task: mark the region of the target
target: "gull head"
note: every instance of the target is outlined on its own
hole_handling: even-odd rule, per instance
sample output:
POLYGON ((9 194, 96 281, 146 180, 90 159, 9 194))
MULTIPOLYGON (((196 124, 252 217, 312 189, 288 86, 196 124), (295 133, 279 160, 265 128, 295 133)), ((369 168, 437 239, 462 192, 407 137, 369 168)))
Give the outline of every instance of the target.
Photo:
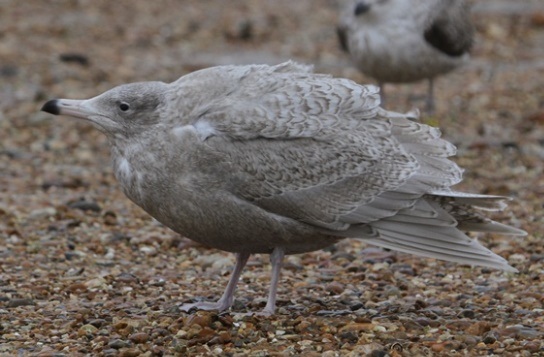
POLYGON ((45 103, 41 110, 56 115, 65 115, 88 120, 109 137, 115 138, 120 137, 127 138, 152 128, 160 122, 160 110, 164 103, 163 97, 168 84, 161 82, 142 82, 122 85, 109 90, 93 98, 84 100, 64 99, 54 99, 45 103))

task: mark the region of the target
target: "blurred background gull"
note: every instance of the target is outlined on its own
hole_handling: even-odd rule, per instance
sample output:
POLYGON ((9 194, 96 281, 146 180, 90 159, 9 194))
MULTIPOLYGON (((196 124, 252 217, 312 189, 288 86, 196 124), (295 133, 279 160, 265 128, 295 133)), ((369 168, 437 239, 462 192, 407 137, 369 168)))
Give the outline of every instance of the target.
POLYGON ((385 104, 384 83, 406 83, 427 79, 428 83, 428 91, 425 105, 427 113, 433 113, 435 109, 433 83, 435 77, 450 72, 468 60, 468 53, 473 43, 474 29, 471 20, 468 6, 464 0, 354 0, 346 2, 339 19, 338 34, 340 45, 350 56, 355 66, 365 74, 377 80, 381 90, 382 100, 385 104))

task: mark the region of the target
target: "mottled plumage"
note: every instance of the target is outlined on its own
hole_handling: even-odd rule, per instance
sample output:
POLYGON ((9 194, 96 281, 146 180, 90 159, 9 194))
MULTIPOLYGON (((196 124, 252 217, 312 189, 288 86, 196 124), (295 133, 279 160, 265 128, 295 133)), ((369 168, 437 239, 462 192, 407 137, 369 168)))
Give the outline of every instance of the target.
POLYGON ((232 303, 235 285, 250 253, 270 253, 273 267, 271 289, 265 313, 273 313, 278 279, 283 255, 313 251, 330 245, 345 237, 359 238, 373 244, 423 256, 514 271, 504 260, 461 232, 458 228, 514 234, 525 232, 485 219, 471 206, 481 206, 487 209, 500 209, 503 197, 466 194, 452 191, 449 187, 461 181, 462 170, 447 158, 455 153, 455 146, 440 138, 439 130, 412 120, 411 116, 382 110, 376 86, 360 86, 352 81, 313 73, 308 66, 289 62, 274 66, 259 65, 214 67, 189 74, 172 83, 148 82, 123 85, 89 100, 53 100, 44 105, 43 110, 55 114, 64 114, 88 119, 107 135, 111 143, 115 173, 126 195, 160 222, 192 240, 223 250, 237 253, 237 264, 226 291, 218 303, 199 303, 182 307, 227 310, 232 303))
POLYGON ((474 29, 470 19, 469 9, 464 0, 347 0, 340 16, 338 34, 341 45, 350 55, 354 63, 361 72, 377 80, 381 86, 385 83, 405 83, 425 79, 429 79, 429 89, 427 105, 429 111, 434 110, 434 103, 432 81, 435 77, 449 72, 468 60, 468 52, 472 46, 474 29))

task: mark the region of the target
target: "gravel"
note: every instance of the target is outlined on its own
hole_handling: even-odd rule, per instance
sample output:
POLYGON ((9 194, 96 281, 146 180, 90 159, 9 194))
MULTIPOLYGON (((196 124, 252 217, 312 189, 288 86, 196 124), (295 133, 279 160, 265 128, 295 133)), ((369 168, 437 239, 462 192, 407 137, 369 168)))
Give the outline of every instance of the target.
MULTIPOLYGON (((531 232, 527 238, 511 238, 488 235, 479 237, 487 247, 506 258, 521 273, 509 274, 383 251, 352 240, 326 250, 287 258, 278 294, 278 313, 268 319, 240 313, 180 312, 177 306, 195 296, 215 301, 222 293, 232 259, 231 255, 192 244, 158 224, 124 197, 112 174, 105 137, 86 124, 37 112, 48 96, 87 98, 121 83, 143 80, 173 80, 192 70, 224 63, 278 63, 289 58, 316 64, 316 70, 371 83, 350 65, 335 39, 336 4, 331 0, 250 2, 238 0, 229 2, 188 0, 136 1, 60 1, 50 2, 4 0, 0 12, 0 315, 0 355, 59 356, 97 355, 108 356, 352 356, 485 355, 534 356, 544 354, 544 246, 542 242, 544 227, 544 166, 544 8, 539 1, 529 1, 531 13, 507 6, 495 11, 478 0, 477 35, 471 64, 436 82, 437 114, 422 120, 442 128, 445 137, 459 145, 458 163, 466 169, 462 190, 508 195, 515 199, 507 211, 494 214, 495 219, 531 232)), ((254 256, 242 276, 234 310, 255 311, 263 307, 268 281, 268 257, 254 256)), ((401 110, 424 105, 425 83, 388 87, 388 108, 401 110)))

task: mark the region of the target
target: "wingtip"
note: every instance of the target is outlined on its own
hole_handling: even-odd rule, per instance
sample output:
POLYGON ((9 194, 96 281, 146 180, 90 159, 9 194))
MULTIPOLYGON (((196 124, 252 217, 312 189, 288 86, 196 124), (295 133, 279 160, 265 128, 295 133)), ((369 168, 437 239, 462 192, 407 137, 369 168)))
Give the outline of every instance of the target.
POLYGON ((523 237, 528 236, 529 233, 527 231, 512 227, 510 227, 512 232, 512 233, 509 234, 512 235, 523 237))
POLYGON ((504 269, 503 270, 503 271, 511 273, 519 273, 519 270, 509 265, 508 266, 508 267, 504 269))

